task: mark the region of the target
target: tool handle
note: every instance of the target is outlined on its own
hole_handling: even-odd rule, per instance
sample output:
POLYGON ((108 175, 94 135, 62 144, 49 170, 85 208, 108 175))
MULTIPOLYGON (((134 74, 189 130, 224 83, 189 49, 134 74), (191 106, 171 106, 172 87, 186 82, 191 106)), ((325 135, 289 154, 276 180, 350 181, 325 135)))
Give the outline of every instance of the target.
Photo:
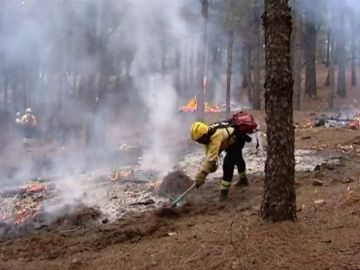
POLYGON ((171 203, 171 208, 175 207, 177 204, 179 202, 189 193, 196 187, 196 183, 195 183, 190 187, 182 194, 176 199, 171 203))

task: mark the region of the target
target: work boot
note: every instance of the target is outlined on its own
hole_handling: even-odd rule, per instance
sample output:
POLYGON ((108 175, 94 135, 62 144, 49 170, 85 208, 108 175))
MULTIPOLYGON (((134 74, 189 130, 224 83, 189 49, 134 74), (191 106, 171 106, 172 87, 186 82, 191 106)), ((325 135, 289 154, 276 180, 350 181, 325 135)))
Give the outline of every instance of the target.
POLYGON ((240 179, 235 185, 235 186, 240 187, 244 187, 249 186, 249 183, 246 172, 241 172, 240 174, 239 172, 240 179))
POLYGON ((247 177, 246 176, 242 176, 241 178, 240 176, 240 180, 235 184, 235 186, 240 187, 245 187, 249 186, 249 182, 247 177))
POLYGON ((222 202, 226 201, 228 198, 228 196, 229 190, 221 190, 220 195, 219 201, 222 202))

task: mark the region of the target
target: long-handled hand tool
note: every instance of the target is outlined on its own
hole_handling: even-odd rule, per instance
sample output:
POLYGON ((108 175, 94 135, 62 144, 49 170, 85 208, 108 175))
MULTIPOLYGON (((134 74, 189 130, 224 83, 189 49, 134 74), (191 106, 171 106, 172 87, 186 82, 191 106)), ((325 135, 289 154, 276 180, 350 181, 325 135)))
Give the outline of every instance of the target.
POLYGON ((196 186, 196 183, 193 184, 193 185, 189 187, 186 191, 179 196, 171 203, 169 207, 163 207, 159 209, 156 213, 157 216, 164 217, 164 216, 171 217, 178 217, 179 215, 175 208, 179 202, 183 200, 196 186))
POLYGON ((181 201, 196 187, 196 183, 195 183, 187 189, 184 193, 180 195, 171 203, 170 207, 172 208, 176 207, 177 204, 181 201))

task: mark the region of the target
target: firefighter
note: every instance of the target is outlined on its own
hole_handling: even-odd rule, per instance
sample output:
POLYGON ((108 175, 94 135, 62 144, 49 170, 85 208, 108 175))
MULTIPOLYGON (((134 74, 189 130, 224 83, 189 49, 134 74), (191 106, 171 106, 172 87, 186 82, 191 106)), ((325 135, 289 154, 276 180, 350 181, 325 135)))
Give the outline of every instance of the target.
POLYGON ((221 152, 225 151, 226 153, 223 164, 223 177, 221 183, 220 201, 223 201, 227 199, 233 177, 235 165, 237 167, 240 177, 240 181, 235 185, 240 186, 248 186, 248 180, 246 174, 246 165, 242 155, 242 150, 246 142, 251 142, 251 137, 245 133, 238 131, 233 127, 229 126, 216 124, 214 125, 208 125, 202 122, 193 122, 191 129, 191 139, 199 143, 205 145, 206 157, 199 172, 195 175, 196 186, 199 187, 205 183, 205 180, 208 174, 215 172, 217 169, 217 159, 221 152))
POLYGON ((36 128, 37 126, 37 121, 33 113, 32 112, 31 108, 27 108, 25 111, 25 113, 22 117, 21 119, 21 123, 24 129, 24 138, 27 139, 31 139, 34 137, 36 128))

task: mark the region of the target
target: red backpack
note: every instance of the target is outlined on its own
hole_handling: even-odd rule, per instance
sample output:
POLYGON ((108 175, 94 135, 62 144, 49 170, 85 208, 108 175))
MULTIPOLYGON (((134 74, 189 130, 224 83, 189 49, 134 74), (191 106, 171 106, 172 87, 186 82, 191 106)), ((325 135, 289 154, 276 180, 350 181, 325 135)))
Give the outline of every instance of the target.
POLYGON ((231 119, 228 120, 229 124, 234 127, 239 131, 249 134, 256 132, 258 126, 253 116, 250 114, 246 112, 240 111, 241 112, 234 113, 231 119))
MULTIPOLYGON (((234 135, 236 136, 236 131, 237 131, 248 134, 252 134, 256 132, 257 130, 257 126, 258 126, 253 116, 246 112, 240 111, 241 112, 234 113, 232 117, 229 119, 225 121, 216 122, 209 125, 209 131, 207 134, 197 141, 202 144, 208 144, 212 135, 215 133, 218 128, 225 128, 232 127, 236 130, 235 131, 234 135)), ((256 143, 257 141, 256 148, 260 147, 259 146, 259 141, 256 133, 256 143)))

